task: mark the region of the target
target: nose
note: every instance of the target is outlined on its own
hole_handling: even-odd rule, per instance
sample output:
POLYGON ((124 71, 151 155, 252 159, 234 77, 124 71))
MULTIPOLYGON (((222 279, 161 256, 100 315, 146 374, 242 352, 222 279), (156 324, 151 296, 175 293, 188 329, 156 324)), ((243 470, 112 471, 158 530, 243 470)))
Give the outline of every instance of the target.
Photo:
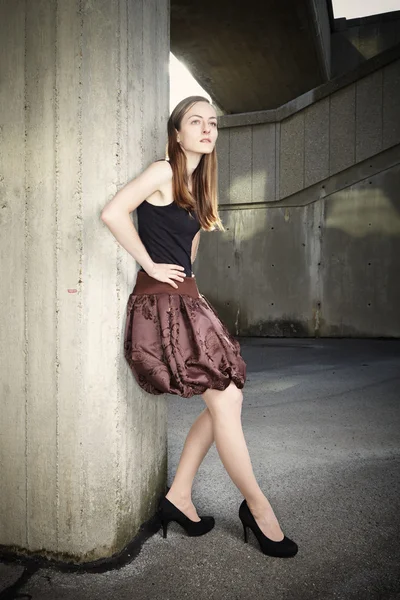
POLYGON ((206 123, 203 126, 203 131, 204 133, 208 133, 210 130, 210 125, 206 123))

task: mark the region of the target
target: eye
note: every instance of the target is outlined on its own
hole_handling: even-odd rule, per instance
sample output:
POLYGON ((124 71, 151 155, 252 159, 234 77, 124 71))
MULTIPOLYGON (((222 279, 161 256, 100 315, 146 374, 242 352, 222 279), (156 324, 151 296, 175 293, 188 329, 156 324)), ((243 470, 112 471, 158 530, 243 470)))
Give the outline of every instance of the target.
POLYGON ((212 125, 216 127, 217 127, 217 123, 215 122, 211 122, 212 125))
POLYGON ((199 122, 199 120, 197 119, 191 122, 193 124, 199 122))

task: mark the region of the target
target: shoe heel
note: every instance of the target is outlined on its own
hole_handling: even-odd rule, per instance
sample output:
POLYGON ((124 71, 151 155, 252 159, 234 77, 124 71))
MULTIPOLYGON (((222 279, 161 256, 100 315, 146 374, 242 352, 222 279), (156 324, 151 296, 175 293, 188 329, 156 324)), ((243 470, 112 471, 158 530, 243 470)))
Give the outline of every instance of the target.
POLYGON ((162 520, 161 523, 162 523, 163 533, 163 538, 166 539, 167 537, 167 529, 169 521, 167 520, 162 520))
POLYGON ((267 555, 272 556, 285 558, 297 555, 298 549, 297 544, 285 536, 281 541, 276 542, 267 537, 262 531, 258 525, 245 500, 241 504, 239 511, 239 517, 243 525, 245 541, 247 544, 247 528, 250 528, 255 536, 259 544, 261 552, 267 555))
POLYGON ((163 537, 167 539, 167 527, 169 522, 174 521, 178 523, 186 532, 190 536, 198 536, 206 534, 213 529, 215 522, 214 518, 210 516, 201 517, 200 521, 192 521, 172 503, 164 496, 159 506, 159 514, 161 523, 163 530, 163 537))
POLYGON ((248 539, 247 526, 242 522, 244 533, 244 542, 247 543, 248 543, 248 539))

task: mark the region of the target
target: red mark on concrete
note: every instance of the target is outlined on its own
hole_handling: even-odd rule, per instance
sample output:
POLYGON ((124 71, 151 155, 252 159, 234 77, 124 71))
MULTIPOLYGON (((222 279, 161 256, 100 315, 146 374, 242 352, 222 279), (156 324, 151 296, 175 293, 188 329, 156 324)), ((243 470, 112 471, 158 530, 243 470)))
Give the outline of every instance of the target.
POLYGON ((77 289, 67 289, 68 293, 77 293, 77 289))

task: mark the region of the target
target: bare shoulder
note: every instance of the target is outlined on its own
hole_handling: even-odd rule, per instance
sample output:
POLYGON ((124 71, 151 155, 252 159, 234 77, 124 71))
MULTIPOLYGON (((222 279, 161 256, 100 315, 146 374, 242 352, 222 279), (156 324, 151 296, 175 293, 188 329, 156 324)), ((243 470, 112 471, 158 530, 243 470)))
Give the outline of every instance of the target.
POLYGON ((155 192, 161 192, 162 194, 166 186, 171 183, 173 175, 172 168, 168 161, 164 160, 152 162, 140 175, 143 181, 148 182, 150 191, 147 197, 155 192))
POLYGON ((173 174, 171 165, 168 161, 163 159, 164 160, 158 160, 151 163, 148 168, 155 172, 159 174, 161 178, 163 178, 167 181, 172 179, 172 174, 173 174))
POLYGON ((168 161, 164 160, 155 161, 150 164, 135 180, 142 179, 140 180, 152 182, 153 191, 159 190, 159 187, 172 180, 172 169, 168 161))
POLYGON ((149 203, 158 206, 163 206, 172 203, 173 199, 172 186, 173 172, 170 164, 166 159, 161 161, 156 161, 152 164, 157 166, 159 170, 157 181, 160 183, 157 187, 146 199, 149 203))
POLYGON ((121 188, 114 197, 103 210, 102 217, 111 216, 120 212, 132 212, 145 200, 155 193, 161 193, 164 188, 172 179, 172 169, 168 161, 164 160, 155 161, 150 164, 137 176, 121 188))

